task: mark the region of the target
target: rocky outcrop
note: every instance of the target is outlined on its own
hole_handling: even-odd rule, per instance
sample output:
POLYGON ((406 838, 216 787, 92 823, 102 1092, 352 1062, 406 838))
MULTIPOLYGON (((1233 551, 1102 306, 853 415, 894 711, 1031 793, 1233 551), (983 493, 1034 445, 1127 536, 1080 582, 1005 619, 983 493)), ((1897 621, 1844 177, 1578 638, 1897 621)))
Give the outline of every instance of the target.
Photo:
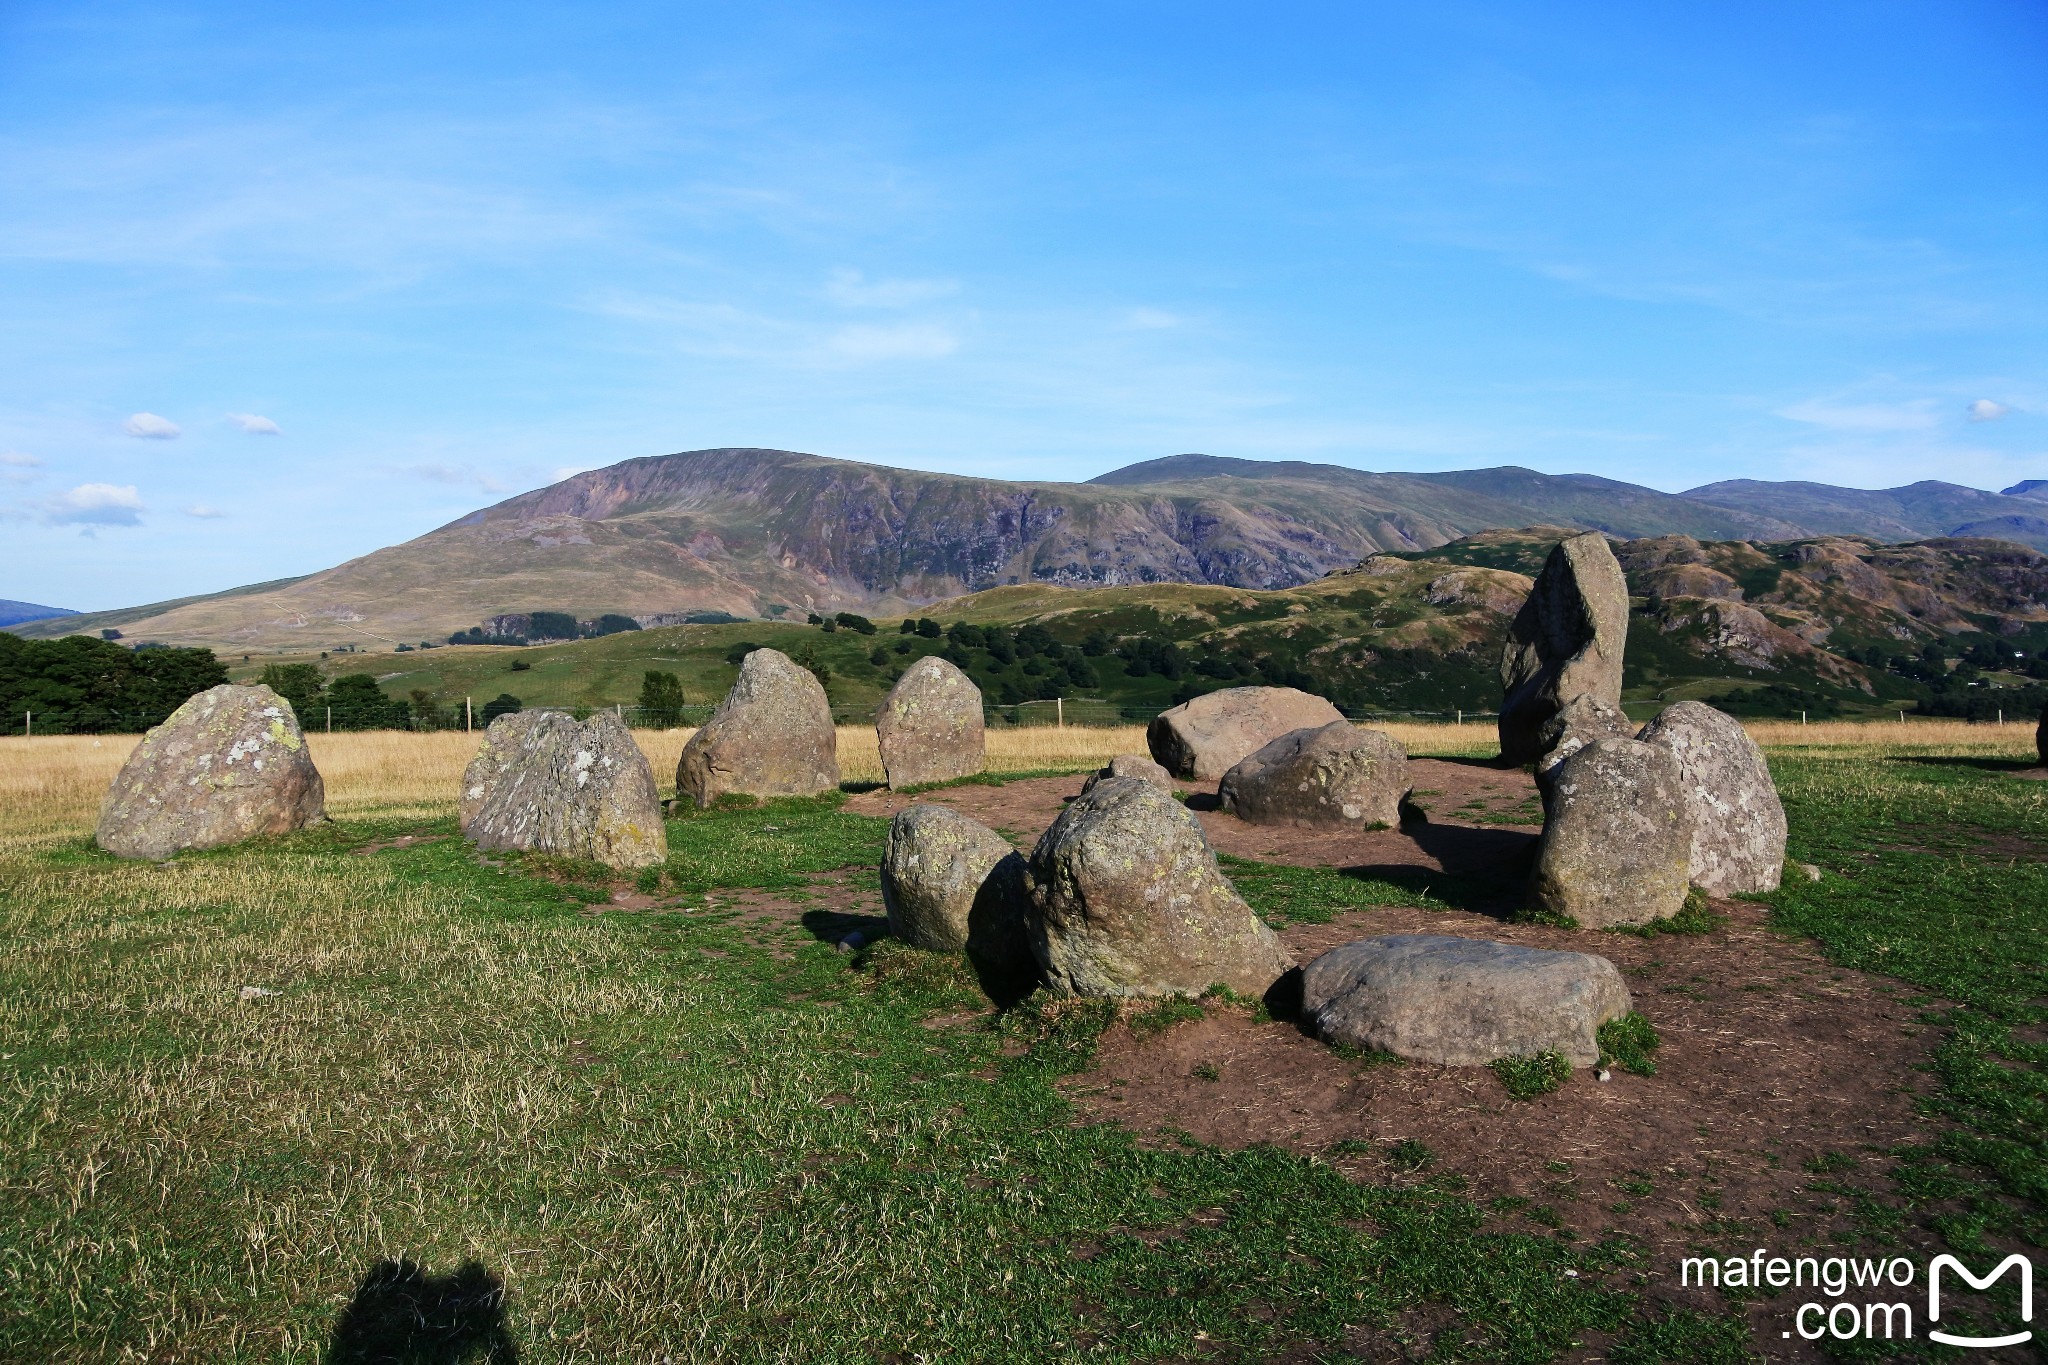
POLYGON ((1667 748, 1632 739, 1596 739, 1564 763, 1552 776, 1532 885, 1534 900, 1545 911, 1571 918, 1584 928, 1635 926, 1674 916, 1683 908, 1689 885, 1692 838, 1691 806, 1683 794, 1679 766, 1667 748))
POLYGON ((1136 778, 1110 778, 1070 803, 1042 836, 1030 859, 1032 910, 1029 922, 1035 955, 1055 989, 1086 996, 1198 995, 1217 983, 1251 996, 1263 995, 1293 963, 1283 946, 1223 876, 1196 817, 1155 785, 1136 778))
POLYGON ((667 848, 661 803, 652 769, 623 722, 610 712, 598 711, 586 722, 561 712, 525 711, 502 715, 492 722, 463 777, 459 819, 464 836, 479 848, 532 851, 590 860, 620 869, 656 866, 665 860, 667 848))
POLYGON ((1227 771, 1218 787, 1220 808, 1251 824, 1341 829, 1392 828, 1400 823, 1400 805, 1409 790, 1406 754, 1402 747, 1383 731, 1362 728, 1340 720, 1318 728, 1295 730, 1268 743, 1227 771))
POLYGON ((1688 807, 1691 829, 1689 876, 1692 884, 1711 895, 1722 896, 1767 892, 1778 888, 1785 859, 1788 824, 1763 752, 1736 719, 1698 701, 1681 701, 1667 708, 1641 729, 1640 740, 1669 750, 1677 764, 1681 794, 1688 807))
POLYGON ((881 760, 890 789, 954 780, 981 772, 985 765, 985 728, 982 693, 963 671, 944 658, 934 655, 919 659, 905 670, 878 709, 876 727, 881 760))
POLYGON ((1092 790, 1098 782, 1111 778, 1132 778, 1149 782, 1170 793, 1176 790, 1171 774, 1161 765, 1146 757, 1135 755, 1117 755, 1110 763, 1087 778, 1081 790, 1084 794, 1092 790))
POLYGON ((1151 721, 1146 736, 1152 757, 1176 777, 1192 780, 1217 779, 1254 751, 1274 739, 1295 729, 1320 727, 1344 719, 1328 700, 1289 687, 1238 687, 1211 692, 1163 712, 1151 721))
POLYGON ((1442 1065, 1479 1066, 1507 1057, 1557 1051, 1579 1067, 1599 1061, 1598 1026, 1630 1012, 1631 998, 1619 970, 1608 959, 1585 953, 1550 951, 1443 935, 1394 935, 1351 942, 1316 957, 1302 972, 1302 1019, 1322 1040, 1442 1065))
POLYGON ((891 822, 881 868, 881 886, 891 934, 914 947, 941 952, 965 952, 983 973, 1012 976, 1036 967, 1025 925, 1027 897, 1023 858, 998 833, 945 806, 919 804, 898 812, 891 822))
POLYGON ((214 848, 303 828, 324 818, 324 787, 290 704, 267 687, 224 684, 192 696, 162 724, 148 731, 120 770, 104 800, 95 837, 101 849, 123 858, 165 859, 182 850, 214 848))
POLYGON ((1618 709, 1629 612, 1627 584, 1604 535, 1590 532, 1566 539, 1553 549, 1528 598, 1510 626, 1501 667, 1503 697, 1498 725, 1503 762, 1525 764, 1539 758, 1542 726, 1567 702, 1581 694, 1618 709))
POLYGON ((705 807, 727 793, 763 798, 816 795, 836 790, 841 777, 836 754, 836 733, 826 692, 814 676, 779 651, 763 648, 745 655, 735 684, 708 721, 690 738, 679 759, 676 781, 678 797, 705 807))

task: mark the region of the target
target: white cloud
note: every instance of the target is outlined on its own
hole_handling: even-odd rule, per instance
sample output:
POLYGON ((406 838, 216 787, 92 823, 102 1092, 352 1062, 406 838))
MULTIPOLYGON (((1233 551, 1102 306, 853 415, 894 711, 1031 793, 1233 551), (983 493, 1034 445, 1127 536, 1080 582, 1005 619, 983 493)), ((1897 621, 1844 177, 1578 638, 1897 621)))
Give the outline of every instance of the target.
POLYGON ((867 280, 861 271, 842 268, 833 272, 826 286, 826 296, 834 302, 847 307, 903 308, 945 297, 958 291, 958 282, 939 279, 889 279, 867 280))
POLYGON ((1776 415, 1789 420, 1836 431, 1873 432, 1896 432, 1926 430, 1936 427, 1940 419, 1931 401, 1924 400, 1895 404, 1868 403, 1862 404, 1810 400, 1779 409, 1776 415))
POLYGON ((227 417, 245 433, 263 435, 281 435, 281 429, 275 421, 265 416, 243 413, 228 413, 227 417))
POLYGON ((499 493, 507 491, 506 486, 494 478, 472 466, 432 462, 398 467, 402 472, 427 481, 457 486, 471 487, 485 493, 499 493))
POLYGON ((1143 306, 1129 309, 1123 317, 1123 326, 1138 330, 1158 330, 1181 326, 1185 319, 1168 311, 1143 306))
POLYGON ((43 461, 36 457, 19 451, 0 451, 0 482, 19 484, 28 483, 40 477, 35 471, 42 467, 43 461))
POLYGON ((48 500, 42 505, 43 519, 50 524, 107 525, 139 525, 141 513, 146 510, 135 485, 119 486, 102 483, 86 483, 48 500))
POLYGON ((199 519, 218 519, 226 517, 226 513, 207 504, 199 503, 181 509, 185 515, 199 519))
POLYGON ((1968 419, 1973 422, 1984 422, 1996 420, 2006 415, 2011 410, 2008 406, 1989 399, 1977 399, 1969 404, 1966 410, 1968 419))
POLYGON ((132 414, 123 424, 123 430, 130 436, 145 439, 167 440, 178 438, 182 433, 181 428, 175 423, 159 415, 145 411, 132 414))
POLYGON ((939 324, 908 323, 894 326, 855 325, 839 329, 827 340, 827 349, 833 357, 858 363, 904 359, 934 359, 948 356, 958 349, 959 341, 951 330, 939 324))

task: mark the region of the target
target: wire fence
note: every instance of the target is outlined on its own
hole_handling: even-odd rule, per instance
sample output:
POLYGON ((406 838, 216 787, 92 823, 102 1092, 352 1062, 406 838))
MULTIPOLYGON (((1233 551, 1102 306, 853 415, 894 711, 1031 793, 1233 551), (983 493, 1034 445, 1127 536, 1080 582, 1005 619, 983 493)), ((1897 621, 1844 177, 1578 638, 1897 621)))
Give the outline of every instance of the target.
MULTIPOLYGON (((1150 723, 1162 708, 1122 705, 1099 698, 1058 698, 984 707, 985 724, 994 728, 1066 727, 1118 727, 1150 723)), ((302 728, 313 733, 370 730, 459 731, 484 729, 496 713, 469 700, 399 715, 399 703, 374 716, 344 708, 316 706, 300 717, 302 728)), ((85 708, 44 712, 25 710, 0 720, 0 735, 59 735, 140 734, 166 721, 171 711, 141 713, 85 708)), ((717 708, 710 703, 660 707, 629 705, 529 705, 522 710, 568 713, 580 719, 608 710, 635 729, 695 728, 706 722, 717 708)), ((1446 723, 1492 723, 1496 713, 1472 710, 1363 710, 1339 707, 1345 717, 1360 721, 1403 721, 1446 723)), ((835 725, 872 725, 879 706, 834 705, 831 709, 835 725)))

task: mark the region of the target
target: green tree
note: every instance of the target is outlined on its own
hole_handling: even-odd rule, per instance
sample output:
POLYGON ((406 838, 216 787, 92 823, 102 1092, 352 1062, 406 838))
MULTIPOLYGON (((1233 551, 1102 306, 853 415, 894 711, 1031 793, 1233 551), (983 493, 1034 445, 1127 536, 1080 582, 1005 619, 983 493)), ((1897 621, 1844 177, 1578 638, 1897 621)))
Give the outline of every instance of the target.
POLYGON ((567 613, 555 611, 537 611, 529 613, 529 637, 535 639, 562 640, 573 640, 579 638, 580 630, 575 617, 567 613))
POLYGON ((821 686, 828 688, 833 675, 830 667, 818 655, 813 647, 805 645, 791 656, 792 661, 811 672, 817 679, 821 686))
POLYGON ((863 635, 875 635, 877 628, 869 618, 850 612, 838 612, 833 619, 838 626, 863 635))
POLYGON ((338 676, 328 686, 325 705, 332 710, 334 728, 352 731, 403 727, 407 718, 407 706, 388 697, 369 673, 338 676))
POLYGON ((325 680, 318 666, 310 663, 278 664, 265 665, 258 679, 259 683, 270 688, 291 705, 302 727, 314 728, 319 720, 325 689, 325 680))
POLYGON ((523 709, 523 703, 521 699, 508 693, 502 693, 482 707, 481 717, 483 724, 487 726, 501 715, 517 713, 523 709))
POLYGON ((671 673, 659 670, 650 670, 643 673, 643 681, 638 702, 644 724, 671 729, 681 724, 686 698, 680 679, 671 673))
POLYGON ((412 717, 415 727, 420 730, 433 730, 441 728, 440 706, 428 689, 416 688, 409 691, 412 717))

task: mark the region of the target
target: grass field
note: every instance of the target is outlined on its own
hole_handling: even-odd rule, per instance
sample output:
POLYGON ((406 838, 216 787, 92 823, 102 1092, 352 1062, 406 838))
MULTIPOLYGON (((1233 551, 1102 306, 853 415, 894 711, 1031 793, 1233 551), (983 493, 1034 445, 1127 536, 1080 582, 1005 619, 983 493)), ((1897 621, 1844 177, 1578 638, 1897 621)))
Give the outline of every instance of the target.
MULTIPOLYGON (((336 821, 295 836, 154 865, 119 864, 90 847, 90 822, 126 741, 0 739, 0 1360, 15 1361, 365 1361, 783 1361, 1348 1359, 1345 1342, 1371 1341, 1385 1359, 1435 1343, 1433 1360, 1745 1361, 1762 1347, 1733 1316, 1676 1310, 1645 1296, 1627 1247, 1502 1229, 1448 1171, 1364 1183, 1280 1149, 1150 1148, 1115 1126, 1076 1125, 1055 1081, 1087 1063, 1104 1011, 1032 1002, 995 1021, 958 963, 887 944, 847 957, 815 932, 843 894, 815 877, 846 866, 868 887, 885 825, 824 800, 682 815, 669 823, 677 896, 643 913, 594 913, 614 892, 588 869, 473 857, 453 834, 453 788, 473 742, 459 734, 314 736, 336 821)), ((2044 1245, 2048 1204, 2048 785, 2009 777, 2032 751, 2027 730, 1922 724, 1762 728, 1792 821, 1792 856, 1828 870, 1770 898, 1780 928, 1815 940, 1837 965, 1907 982, 1944 1029, 1931 1108, 1949 1122, 1939 1137, 1814 1181, 1861 1211, 1855 1254, 1874 1255, 1912 1233, 1962 1251, 2044 1245)), ((1080 769, 1143 746, 1139 732, 1072 729, 992 732, 992 769, 1080 769)), ((1338 873, 1303 873, 1255 905, 1277 919, 1305 897, 1350 898, 1338 873)), ((1403 729, 1412 753, 1490 753, 1486 727, 1403 729)), ((844 733, 848 782, 876 779, 871 736, 844 733)), ((685 734, 640 735, 665 785, 685 734)), ((1769 1227, 1723 1229, 1740 1246, 1769 1245, 1769 1227)))

